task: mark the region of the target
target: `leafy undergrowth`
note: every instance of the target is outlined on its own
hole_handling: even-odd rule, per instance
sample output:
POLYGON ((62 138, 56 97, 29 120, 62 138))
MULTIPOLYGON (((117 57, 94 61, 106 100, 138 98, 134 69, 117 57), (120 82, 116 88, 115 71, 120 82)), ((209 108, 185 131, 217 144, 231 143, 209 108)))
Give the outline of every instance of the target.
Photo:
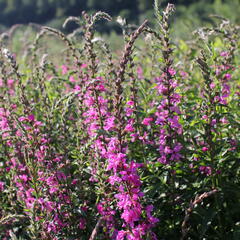
POLYGON ((1 35, 0 124, 1 137, 0 154, 0 239, 44 239, 73 239, 78 240, 111 239, 122 240, 161 239, 240 239, 240 153, 239 149, 240 131, 239 32, 239 28, 223 18, 216 17, 216 24, 211 28, 198 29, 190 41, 179 41, 177 46, 172 44, 168 21, 175 7, 170 3, 161 15, 156 1, 155 6, 157 30, 151 29, 146 21, 136 29, 126 25, 124 19, 117 19, 123 30, 125 46, 121 53, 112 51, 106 42, 95 36, 94 28, 95 22, 102 19, 112 21, 108 14, 99 12, 91 16, 84 12, 81 18, 69 17, 64 24, 74 20, 81 27, 68 36, 52 28, 43 26, 23 56, 16 56, 10 51, 11 31, 1 35), (46 39, 58 43, 59 38, 67 47, 51 57, 46 39))

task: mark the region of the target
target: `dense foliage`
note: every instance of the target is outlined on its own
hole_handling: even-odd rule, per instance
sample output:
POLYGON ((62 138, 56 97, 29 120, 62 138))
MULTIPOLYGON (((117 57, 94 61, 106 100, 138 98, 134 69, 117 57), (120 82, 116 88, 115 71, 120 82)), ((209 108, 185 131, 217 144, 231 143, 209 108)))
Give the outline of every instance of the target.
MULTIPOLYGON (((110 46, 102 39, 95 36, 95 23, 100 20, 111 21, 111 17, 102 11, 91 15, 84 12, 81 17, 70 17, 64 22, 65 27, 72 21, 81 26, 68 36, 53 28, 43 26, 30 44, 20 46, 25 50, 19 57, 12 52, 13 36, 18 31, 17 27, 1 35, 0 72, 0 239, 29 240, 72 239, 76 240, 113 239, 117 240, 166 239, 229 239, 238 240, 240 236, 240 116, 239 47, 239 27, 224 18, 216 17, 214 27, 206 27, 196 30, 193 39, 186 41, 180 40, 177 45, 173 44, 169 30, 169 19, 175 8, 169 3, 162 14, 155 0, 156 30, 150 28, 146 20, 138 27, 128 26, 124 20, 118 17, 118 22, 123 31, 125 47, 122 52, 112 52, 110 46), (54 53, 53 49, 48 49, 48 42, 59 44, 60 40, 66 45, 61 51, 54 53)), ((21 37, 30 42, 27 33, 21 37)))

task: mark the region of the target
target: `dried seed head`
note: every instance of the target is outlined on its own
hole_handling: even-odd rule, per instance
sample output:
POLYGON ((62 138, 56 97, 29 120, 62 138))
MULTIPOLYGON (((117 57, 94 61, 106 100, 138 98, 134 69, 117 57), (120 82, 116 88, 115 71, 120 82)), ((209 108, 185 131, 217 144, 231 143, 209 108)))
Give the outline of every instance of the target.
POLYGON ((116 22, 120 24, 121 26, 125 26, 126 24, 126 19, 121 17, 122 16, 118 16, 116 20, 116 22))
POLYGON ((112 19, 110 15, 104 12, 99 11, 98 13, 97 11, 97 13, 93 15, 93 19, 92 22, 94 23, 99 20, 102 19, 104 19, 108 21, 111 21, 112 19))
POLYGON ((12 55, 8 49, 7 48, 3 48, 2 51, 3 56, 7 58, 11 58, 12 56, 12 55))
POLYGON ((169 2, 166 8, 164 12, 163 10, 163 14, 166 15, 164 16, 168 18, 175 10, 175 8, 174 4, 171 4, 169 2))
POLYGON ((67 18, 64 22, 62 26, 64 27, 62 28, 65 28, 69 22, 74 22, 78 24, 79 26, 80 24, 80 19, 77 17, 71 16, 67 18))

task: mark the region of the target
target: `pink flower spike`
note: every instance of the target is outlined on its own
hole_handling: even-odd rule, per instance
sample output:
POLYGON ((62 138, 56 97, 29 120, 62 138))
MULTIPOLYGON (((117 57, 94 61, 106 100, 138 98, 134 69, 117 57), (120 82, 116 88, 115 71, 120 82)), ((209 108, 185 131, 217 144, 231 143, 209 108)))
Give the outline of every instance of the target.
POLYGON ((73 76, 70 76, 69 79, 70 82, 75 83, 76 81, 73 76))
POLYGON ((75 185, 79 182, 78 181, 77 179, 73 179, 72 183, 70 184, 75 185))
POLYGON ((14 84, 14 80, 12 79, 8 79, 7 82, 8 87, 11 88, 12 88, 14 84))
POLYGON ((153 121, 153 118, 144 118, 142 122, 142 124, 147 126, 151 124, 149 123, 153 121))
POLYGON ((224 75, 224 78, 227 80, 231 80, 232 76, 231 74, 227 73, 224 75))
POLYGON ((66 65, 62 65, 61 67, 62 69, 62 73, 63 75, 67 74, 68 70, 68 67, 66 65))
POLYGON ((5 183, 1 181, 0 182, 0 191, 3 191, 4 189, 4 187, 5 183))
POLYGON ((28 116, 28 120, 30 121, 34 121, 35 119, 34 115, 32 114, 28 116))
POLYGON ((80 68, 86 68, 87 66, 87 64, 82 64, 80 68))
POLYGON ((168 71, 168 73, 172 76, 173 76, 177 73, 176 72, 173 68, 169 68, 168 71))
POLYGON ((134 105, 134 101, 131 100, 126 103, 126 104, 132 106, 134 105))
POLYGON ((20 117, 17 119, 21 122, 26 121, 26 117, 22 117, 24 116, 20 117))
POLYGON ((79 227, 79 229, 85 229, 86 227, 86 220, 84 218, 80 218, 79 227))
POLYGON ((202 150, 204 152, 208 151, 208 147, 203 147, 202 150))
POLYGON ((128 132, 134 132, 134 128, 133 128, 132 124, 127 124, 125 128, 125 131, 128 132))
POLYGON ((226 51, 224 51, 220 53, 220 56, 225 57, 229 55, 230 54, 226 51))

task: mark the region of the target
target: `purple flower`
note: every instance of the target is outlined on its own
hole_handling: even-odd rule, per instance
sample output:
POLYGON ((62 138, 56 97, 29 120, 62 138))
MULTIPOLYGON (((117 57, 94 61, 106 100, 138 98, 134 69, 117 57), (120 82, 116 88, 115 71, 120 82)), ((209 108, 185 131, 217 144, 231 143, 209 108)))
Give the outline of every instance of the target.
POLYGON ((3 191, 4 189, 4 187, 5 183, 1 181, 0 182, 0 191, 3 191))
POLYGON ((150 125, 150 124, 153 120, 153 118, 144 118, 142 122, 142 124, 147 126, 150 125))

